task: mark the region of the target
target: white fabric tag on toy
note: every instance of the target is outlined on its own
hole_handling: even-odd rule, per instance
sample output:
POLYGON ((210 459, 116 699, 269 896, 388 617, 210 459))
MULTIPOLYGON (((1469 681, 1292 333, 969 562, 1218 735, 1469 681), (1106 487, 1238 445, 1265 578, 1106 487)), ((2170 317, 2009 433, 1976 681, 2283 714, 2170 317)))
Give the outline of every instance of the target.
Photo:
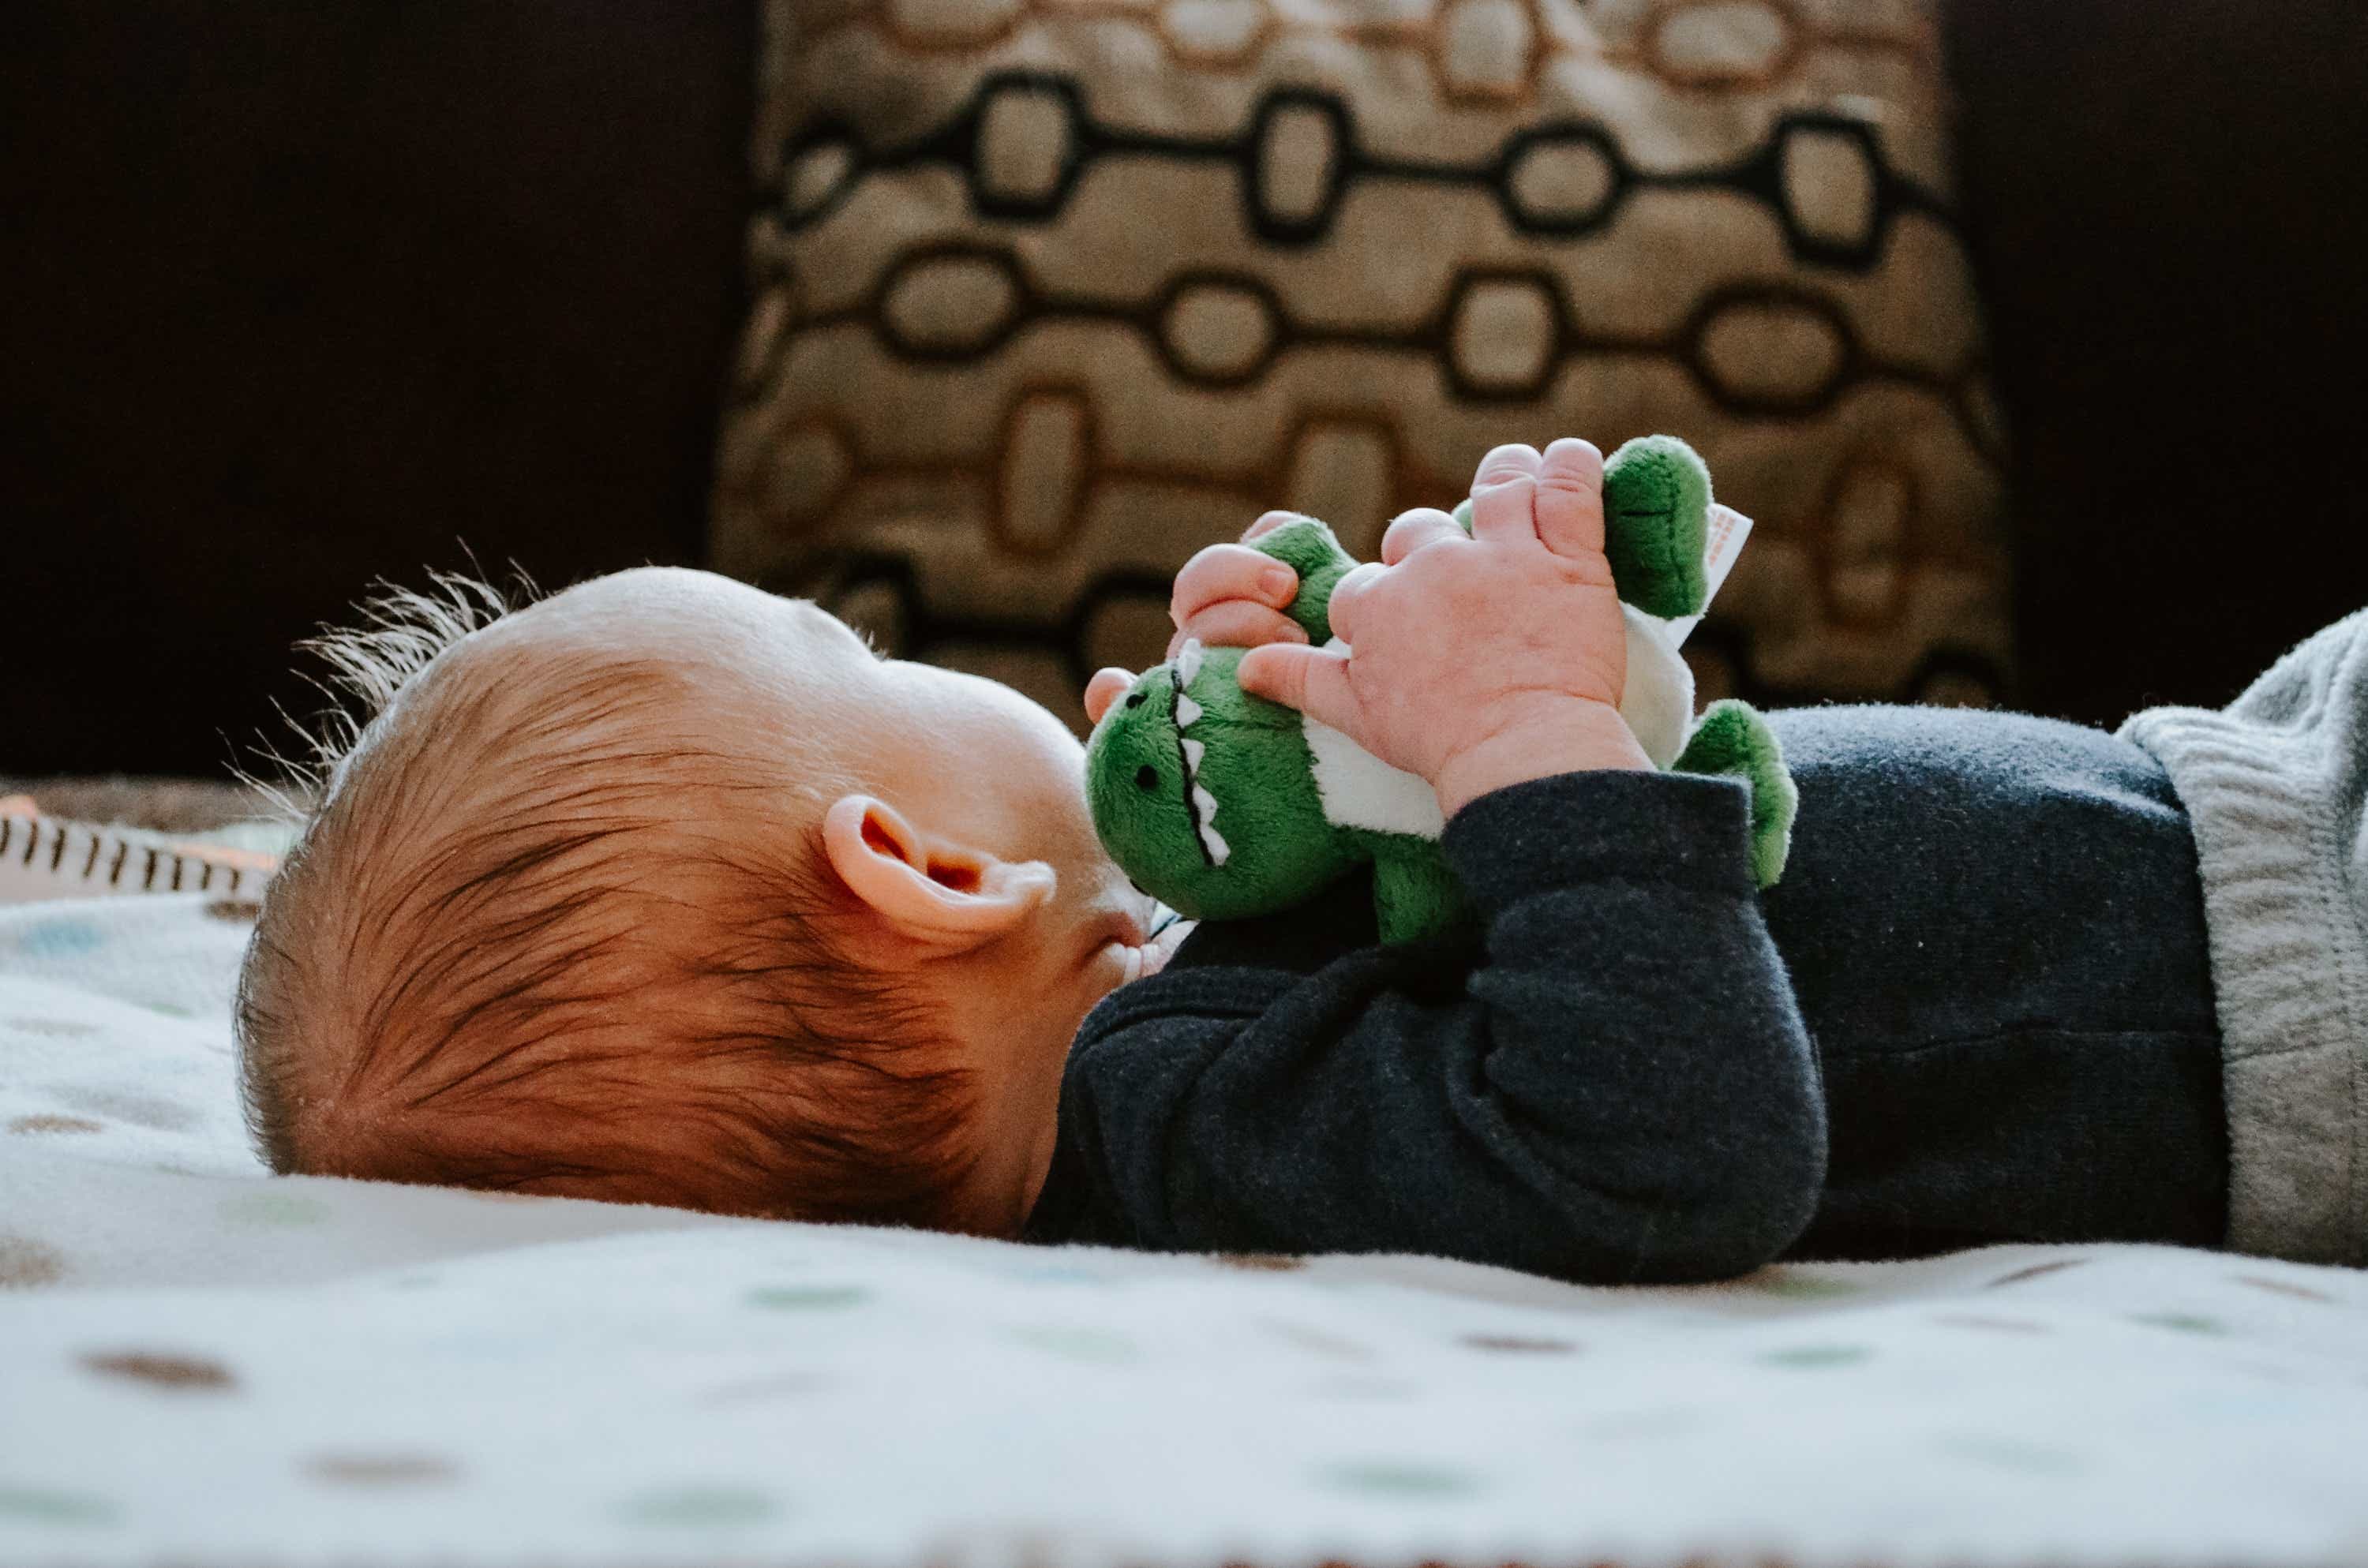
MULTIPOLYGON (((1705 610, 1723 585, 1745 544, 1753 526, 1751 519, 1728 507, 1715 504, 1710 508, 1705 550, 1706 586, 1704 600, 1705 610)), ((1693 615, 1663 621, 1671 647, 1678 647, 1704 617, 1699 612, 1693 615)))

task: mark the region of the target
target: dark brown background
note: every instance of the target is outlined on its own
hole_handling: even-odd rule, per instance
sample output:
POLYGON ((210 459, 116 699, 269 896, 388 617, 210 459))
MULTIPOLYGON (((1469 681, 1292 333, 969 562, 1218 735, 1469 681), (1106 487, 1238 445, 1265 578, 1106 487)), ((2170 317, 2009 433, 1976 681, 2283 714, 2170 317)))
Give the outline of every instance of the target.
POLYGON ((9 575, 0 768, 221 770, 228 743, 271 722, 266 695, 303 703, 306 689, 287 677, 289 643, 344 609, 379 574, 417 585, 424 568, 518 562, 552 582, 646 561, 692 561, 700 543, 713 424, 736 312, 755 18, 739 0, 618 5, 564 0, 29 0, 0 11, 6 290, 0 290, 0 569, 9 575))
POLYGON ((1958 157, 2004 401, 2014 426, 2024 703, 2107 722, 2150 700, 2220 703, 2293 641, 2368 602, 2368 509, 2357 464, 2368 419, 2368 6, 2344 0, 1944 0, 1952 74, 1963 105, 1958 157))
MULTIPOLYGON (((0 766, 15 773, 114 768, 213 773, 280 699, 302 703, 285 649, 382 574, 416 584, 426 568, 518 562, 550 584, 641 562, 698 559, 716 410, 737 309, 756 16, 745 0, 597 6, 552 1, 16 0, 0 21, 0 766)), ((1946 40, 1964 107, 1960 163, 2001 384, 2016 437, 2024 702, 2044 710, 2109 720, 2150 697, 2216 702, 2298 635, 2368 599, 2351 461, 2368 421, 2367 253, 2368 12, 2351 0, 1946 0, 1946 40)))

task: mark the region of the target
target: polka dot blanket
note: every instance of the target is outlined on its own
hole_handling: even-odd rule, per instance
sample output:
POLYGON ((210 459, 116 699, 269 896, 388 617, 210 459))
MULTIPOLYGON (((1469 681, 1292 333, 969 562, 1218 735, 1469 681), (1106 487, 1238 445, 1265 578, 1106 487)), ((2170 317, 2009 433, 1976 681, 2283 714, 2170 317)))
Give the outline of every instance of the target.
POLYGON ((233 1102, 227 992, 252 905, 198 895, 0 909, 0 1563, 233 1563, 1065 1565, 1643 1563, 2312 1565, 2368 1562, 2368 1275, 2138 1246, 2006 1247, 1891 1266, 1782 1266, 1717 1289, 1591 1290, 1430 1258, 1145 1256, 264 1175, 244 1143, 233 1102))

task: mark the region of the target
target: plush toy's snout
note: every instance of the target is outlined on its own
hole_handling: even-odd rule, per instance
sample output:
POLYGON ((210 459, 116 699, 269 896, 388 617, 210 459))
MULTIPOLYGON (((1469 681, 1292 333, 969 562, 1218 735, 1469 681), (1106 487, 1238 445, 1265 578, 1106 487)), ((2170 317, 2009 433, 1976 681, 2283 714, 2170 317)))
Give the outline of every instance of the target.
POLYGON ((1087 795, 1099 835, 1137 884, 1173 908, 1195 918, 1235 918, 1286 907, 1349 869, 1360 857, 1330 832, 1310 775, 1299 714, 1242 692, 1234 677, 1243 650, 1192 646, 1176 662, 1149 669, 1106 710, 1088 744, 1087 795))

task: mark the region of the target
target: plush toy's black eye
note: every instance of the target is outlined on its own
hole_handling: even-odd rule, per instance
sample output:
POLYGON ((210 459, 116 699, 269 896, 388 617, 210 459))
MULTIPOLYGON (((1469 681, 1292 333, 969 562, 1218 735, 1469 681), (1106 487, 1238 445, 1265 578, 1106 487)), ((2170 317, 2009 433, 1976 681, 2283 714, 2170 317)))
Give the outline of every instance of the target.
POLYGON ((1147 694, 1142 691, 1135 691, 1127 696, 1124 702, 1125 707, 1132 709, 1141 706, 1146 699, 1147 694))
POLYGON ((1134 777, 1134 781, 1138 789, 1146 791, 1153 791, 1158 787, 1159 779, 1156 768, 1147 764, 1140 767, 1134 777))

